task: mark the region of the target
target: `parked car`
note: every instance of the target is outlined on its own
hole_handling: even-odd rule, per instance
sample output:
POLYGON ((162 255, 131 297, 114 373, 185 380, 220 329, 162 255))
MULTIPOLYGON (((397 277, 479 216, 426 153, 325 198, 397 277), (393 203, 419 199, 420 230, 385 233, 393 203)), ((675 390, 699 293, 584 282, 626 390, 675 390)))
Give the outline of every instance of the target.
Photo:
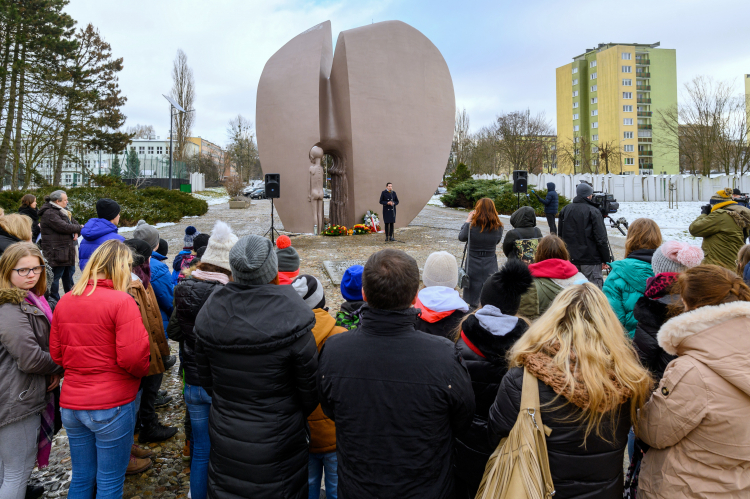
POLYGON ((330 199, 331 197, 331 190, 329 189, 324 189, 324 199, 330 199))
POLYGON ((249 197, 252 199, 266 199, 265 188, 266 187, 261 187, 255 189, 248 194, 245 195, 249 197))

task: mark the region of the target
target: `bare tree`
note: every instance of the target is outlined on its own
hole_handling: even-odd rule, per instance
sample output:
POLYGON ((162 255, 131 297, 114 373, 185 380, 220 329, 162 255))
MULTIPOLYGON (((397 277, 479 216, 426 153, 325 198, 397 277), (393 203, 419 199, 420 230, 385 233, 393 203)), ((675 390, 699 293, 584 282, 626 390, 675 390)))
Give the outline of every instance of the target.
POLYGON ((227 151, 229 159, 234 165, 240 177, 243 181, 247 181, 251 178, 255 179, 260 178, 261 174, 258 158, 258 153, 254 138, 254 130, 253 123, 241 115, 236 115, 238 116, 230 120, 227 132, 229 143, 227 147, 227 151))
POLYGON ((470 139, 470 119, 465 107, 462 111, 456 110, 456 117, 454 129, 453 147, 454 155, 454 161, 455 165, 462 163, 466 164, 470 153, 471 140, 470 139))
POLYGON ((471 137, 471 146, 469 150, 468 164, 472 173, 479 174, 499 174, 501 169, 501 158, 498 146, 498 140, 494 124, 483 127, 471 137))
MULTIPOLYGON (((195 83, 192 69, 188 66, 186 54, 179 48, 173 64, 172 74, 173 86, 170 95, 180 106, 187 111, 192 111, 195 98, 195 83)), ((178 113, 174 118, 174 159, 177 161, 186 161, 185 154, 185 150, 188 139, 191 135, 193 126, 195 119, 195 112, 178 113)))
POLYGON ((592 152, 592 143, 584 136, 576 136, 564 143, 557 143, 557 165, 567 171, 569 167, 573 174, 580 173, 592 173, 593 160, 597 153, 592 152))
POLYGON ((496 122, 495 132, 498 140, 498 151, 509 170, 523 170, 532 171, 543 164, 543 158, 544 140, 548 139, 553 133, 552 127, 543 112, 533 116, 528 109, 524 111, 516 111, 498 116, 496 122))
POLYGON ((716 157, 720 166, 725 174, 735 173, 741 175, 748 171, 750 164, 750 145, 748 141, 750 130, 749 126, 750 116, 750 110, 748 106, 748 96, 742 95, 733 97, 727 102, 726 111, 722 117, 720 134, 716 147, 716 157))
POLYGON ((156 134, 154 127, 151 125, 145 125, 135 124, 137 125, 126 127, 126 133, 133 135, 133 139, 148 139, 155 136, 156 134))
POLYGON ((623 174, 623 162, 625 157, 633 157, 630 153, 624 151, 623 145, 616 140, 601 141, 594 151, 598 160, 595 170, 597 174, 602 166, 603 173, 623 174))

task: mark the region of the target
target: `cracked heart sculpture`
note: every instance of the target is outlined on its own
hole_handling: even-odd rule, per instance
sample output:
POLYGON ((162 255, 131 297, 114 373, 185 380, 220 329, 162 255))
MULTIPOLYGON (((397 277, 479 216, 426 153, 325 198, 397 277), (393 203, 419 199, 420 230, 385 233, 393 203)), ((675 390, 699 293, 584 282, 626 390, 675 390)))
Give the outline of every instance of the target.
POLYGON ((311 233, 315 223, 322 230, 322 176, 319 171, 322 154, 329 154, 334 160, 327 173, 331 181, 330 220, 332 224, 351 226, 361 222, 366 211, 376 209, 383 216, 379 200, 387 182, 392 182, 400 202, 397 207, 396 227, 408 225, 427 203, 441 180, 449 157, 453 138, 455 107, 453 83, 446 62, 434 44, 416 29, 400 21, 387 21, 341 32, 333 54, 330 20, 299 34, 276 52, 266 63, 258 85, 256 111, 257 141, 263 172, 281 174, 281 197, 275 201, 280 217, 287 231, 311 233))

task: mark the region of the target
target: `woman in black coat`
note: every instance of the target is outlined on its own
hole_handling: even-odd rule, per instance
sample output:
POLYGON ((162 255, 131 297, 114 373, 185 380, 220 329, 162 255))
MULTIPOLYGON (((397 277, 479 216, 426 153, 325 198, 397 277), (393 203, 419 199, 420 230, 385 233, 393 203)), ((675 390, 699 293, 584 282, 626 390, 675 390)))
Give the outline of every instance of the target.
POLYGON ((32 221, 32 242, 36 243, 40 233, 39 216, 37 206, 37 201, 35 196, 31 194, 25 194, 21 200, 21 205, 19 208, 18 213, 29 217, 32 221))
POLYGON ((477 493, 487 461, 495 448, 490 441, 487 429, 489 411, 495 399, 501 382, 508 369, 506 355, 510 349, 529 327, 526 321, 515 316, 520 305, 521 297, 532 284, 532 277, 527 266, 516 259, 507 263, 484 284, 481 301, 484 307, 463 321, 457 344, 470 375, 476 407, 470 429, 455 440, 454 453, 454 471, 456 483, 456 499, 473 499, 477 493))
POLYGON ((196 360, 201 385, 212 399, 209 428, 211 447, 208 474, 208 498, 215 499, 250 497, 257 499, 305 499, 308 494, 308 441, 307 418, 318 405, 316 382, 317 348, 312 331, 316 316, 292 286, 278 286, 277 259, 271 241, 252 234, 240 239, 229 252, 229 261, 234 281, 215 290, 205 303, 195 320, 196 360))
POLYGON ((529 206, 523 206, 514 212, 510 218, 510 222, 513 227, 505 236, 503 243, 503 251, 508 259, 513 259, 517 258, 517 250, 515 242, 518 240, 529 239, 541 239, 543 235, 540 229, 536 225, 536 215, 533 208, 529 206))
POLYGON ((392 183, 386 183, 386 190, 382 191, 379 202, 383 207, 383 219, 386 241, 395 241, 393 236, 394 232, 394 227, 396 216, 396 207, 399 203, 398 197, 396 193, 392 188, 392 183))
POLYGON ((488 198, 482 198, 477 203, 474 210, 470 214, 460 231, 458 239, 463 242, 468 241, 468 249, 466 257, 468 262, 469 287, 464 289, 463 298, 470 306, 474 307, 478 305, 482 287, 487 278, 498 270, 496 248, 502 239, 503 225, 499 218, 493 201, 488 198))

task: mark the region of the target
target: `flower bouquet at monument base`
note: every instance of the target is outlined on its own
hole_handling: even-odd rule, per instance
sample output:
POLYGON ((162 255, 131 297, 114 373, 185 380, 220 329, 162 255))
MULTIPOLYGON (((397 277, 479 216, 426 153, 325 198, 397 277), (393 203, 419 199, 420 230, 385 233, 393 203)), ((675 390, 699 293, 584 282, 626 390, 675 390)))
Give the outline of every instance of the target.
POLYGON ((363 224, 371 228, 371 232, 378 232, 382 231, 379 221, 379 217, 376 211, 368 210, 363 217, 363 224))
POLYGON ((363 224, 357 224, 353 226, 352 230, 354 235, 370 234, 371 233, 376 232, 371 226, 363 224))
POLYGON ((348 231, 347 227, 340 225, 333 225, 328 227, 323 231, 322 235, 327 236, 344 236, 348 235, 349 231, 348 231))

